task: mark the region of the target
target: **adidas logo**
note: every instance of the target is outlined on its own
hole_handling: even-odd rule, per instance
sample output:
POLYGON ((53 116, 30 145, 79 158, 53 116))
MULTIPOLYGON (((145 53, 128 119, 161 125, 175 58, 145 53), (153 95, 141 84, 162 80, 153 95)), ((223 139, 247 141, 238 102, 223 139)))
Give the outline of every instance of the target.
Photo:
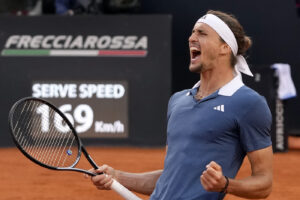
POLYGON ((224 105, 223 104, 215 107, 214 106, 214 110, 218 110, 219 111, 224 112, 224 105))

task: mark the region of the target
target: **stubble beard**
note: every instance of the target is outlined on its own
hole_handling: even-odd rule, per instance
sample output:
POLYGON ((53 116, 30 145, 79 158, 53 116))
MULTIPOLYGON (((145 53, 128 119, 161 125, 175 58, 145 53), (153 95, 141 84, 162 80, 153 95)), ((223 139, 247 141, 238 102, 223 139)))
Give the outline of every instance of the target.
POLYGON ((191 64, 190 63, 189 70, 194 73, 199 73, 200 74, 202 72, 203 68, 203 64, 199 64, 195 66, 191 66, 193 65, 191 64))

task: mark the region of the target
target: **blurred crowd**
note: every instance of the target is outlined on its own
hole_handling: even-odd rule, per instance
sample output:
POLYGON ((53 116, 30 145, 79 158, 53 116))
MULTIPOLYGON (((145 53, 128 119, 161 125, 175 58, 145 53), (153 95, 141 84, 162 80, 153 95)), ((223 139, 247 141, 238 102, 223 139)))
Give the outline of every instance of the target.
MULTIPOLYGON (((140 0, 0 0, 0 15, 12 15, 10 14, 21 16, 31 16, 52 14, 65 15, 74 15, 89 14, 96 15, 106 13, 135 13, 140 12, 141 5, 140 0)), ((294 0, 296 4, 297 11, 300 18, 300 0, 294 0)))
POLYGON ((63 15, 76 15, 89 14, 96 15, 106 13, 132 13, 139 12, 140 6, 140 0, 0 0, 0 14, 3 15, 31 16, 46 15, 52 14, 63 15))

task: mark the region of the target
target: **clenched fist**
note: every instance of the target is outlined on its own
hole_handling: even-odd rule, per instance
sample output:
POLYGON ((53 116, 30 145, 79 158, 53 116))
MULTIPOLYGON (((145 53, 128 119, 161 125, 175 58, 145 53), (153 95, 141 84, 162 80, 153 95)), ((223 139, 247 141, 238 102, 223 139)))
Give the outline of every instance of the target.
POLYGON ((223 175, 221 166, 216 163, 217 162, 212 161, 206 166, 206 170, 204 171, 203 172, 200 178, 202 186, 203 186, 205 190, 212 192, 220 192, 224 189, 227 184, 227 181, 224 175, 223 175))

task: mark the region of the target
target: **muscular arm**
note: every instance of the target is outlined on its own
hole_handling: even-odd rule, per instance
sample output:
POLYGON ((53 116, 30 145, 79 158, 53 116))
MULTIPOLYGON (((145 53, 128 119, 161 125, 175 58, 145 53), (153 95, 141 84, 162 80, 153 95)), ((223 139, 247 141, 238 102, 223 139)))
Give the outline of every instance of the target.
MULTIPOLYGON (((229 179, 229 183, 226 192, 240 197, 253 199, 254 198, 265 198, 271 193, 272 187, 272 181, 273 177, 272 168, 272 163, 273 157, 272 148, 271 146, 266 148, 247 153, 247 155, 251 165, 252 172, 251 176, 243 179, 229 179)), ((216 163, 212 161, 212 162, 208 164, 206 169, 201 176, 201 182, 204 188, 208 191, 219 192, 225 187, 226 181, 225 177, 223 175, 221 166, 216 163)))
MULTIPOLYGON (((149 172, 141 173, 131 173, 113 169, 113 168, 107 165, 103 165, 96 170, 93 169, 89 170, 92 172, 99 173, 105 173, 100 175, 98 175, 90 178, 95 186, 99 189, 110 189, 112 182, 112 178, 116 179, 119 182, 124 186, 130 190, 140 193, 144 194, 149 195, 154 191, 155 186, 158 179, 161 175, 163 170, 158 170, 149 172)), ((86 177, 88 177, 87 174, 86 177)), ((167 146, 166 149, 167 151, 167 146)))
POLYGON ((157 170, 155 171, 143 173, 131 173, 119 171, 116 171, 116 179, 123 185, 130 190, 140 193, 148 195, 150 195, 154 190, 156 183, 162 172, 162 170, 157 170))
POLYGON ((228 180, 230 183, 228 187, 227 192, 234 195, 246 198, 265 198, 271 193, 272 187, 273 172, 272 167, 272 163, 273 157, 272 148, 271 146, 264 149, 259 150, 247 153, 247 155, 251 165, 252 172, 251 176, 244 179, 237 180, 233 179, 228 180))
MULTIPOLYGON (((154 190, 156 183, 158 179, 161 175, 163 170, 159 170, 143 173, 132 173, 124 172, 116 170, 116 179, 123 185, 130 190, 140 193, 148 195, 152 194, 154 190)), ((167 153, 168 146, 166 146, 166 151, 167 153)))

